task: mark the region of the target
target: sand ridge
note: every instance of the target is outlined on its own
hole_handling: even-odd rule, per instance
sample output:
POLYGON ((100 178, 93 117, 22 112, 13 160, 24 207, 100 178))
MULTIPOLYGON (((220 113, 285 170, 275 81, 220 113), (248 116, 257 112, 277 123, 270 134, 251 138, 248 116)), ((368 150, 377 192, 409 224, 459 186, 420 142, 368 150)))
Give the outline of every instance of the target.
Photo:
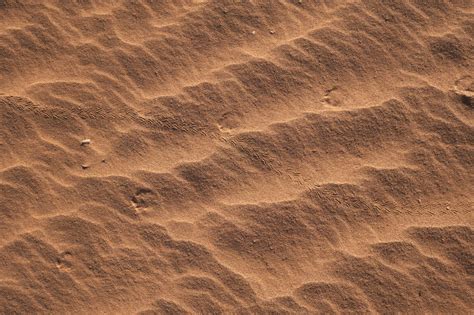
POLYGON ((392 313, 469 313, 474 307, 473 284, 474 222, 472 197, 474 153, 473 5, 471 1, 371 1, 136 0, 132 1, 84 0, 0 1, 0 314, 263 314, 392 313))

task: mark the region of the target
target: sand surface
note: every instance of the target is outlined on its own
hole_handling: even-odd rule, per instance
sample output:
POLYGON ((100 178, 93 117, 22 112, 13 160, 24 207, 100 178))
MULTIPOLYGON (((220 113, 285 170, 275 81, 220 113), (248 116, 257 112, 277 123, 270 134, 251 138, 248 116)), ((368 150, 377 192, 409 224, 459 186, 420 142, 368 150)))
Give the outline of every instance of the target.
POLYGON ((469 313, 474 310, 474 112, 474 3, 469 0, 267 0, 0 0, 0 314, 198 314, 469 313))

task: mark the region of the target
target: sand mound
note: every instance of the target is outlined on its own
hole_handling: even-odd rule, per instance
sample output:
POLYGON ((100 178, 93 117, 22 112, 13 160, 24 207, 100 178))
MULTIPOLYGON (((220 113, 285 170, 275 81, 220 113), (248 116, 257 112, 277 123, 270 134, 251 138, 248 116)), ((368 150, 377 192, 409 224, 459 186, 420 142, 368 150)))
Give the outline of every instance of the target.
POLYGON ((471 1, 368 0, 358 1, 145 0, 141 1, 77 0, 22 1, 0 0, 0 314, 12 313, 207 314, 422 313, 467 313, 474 309, 474 234, 473 227, 474 98, 474 8, 471 1))

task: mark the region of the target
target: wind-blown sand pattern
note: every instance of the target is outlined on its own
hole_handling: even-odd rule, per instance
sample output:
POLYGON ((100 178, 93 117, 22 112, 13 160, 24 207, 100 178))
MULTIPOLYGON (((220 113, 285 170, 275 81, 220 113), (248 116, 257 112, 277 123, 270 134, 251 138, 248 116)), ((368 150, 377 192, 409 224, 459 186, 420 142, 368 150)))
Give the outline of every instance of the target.
POLYGON ((406 313, 468 313, 474 310, 474 250, 473 211, 474 119, 473 108, 474 6, 471 0, 362 0, 358 1, 302 0, 273 1, 111 0, 0 0, 0 313, 5 314, 227 314, 406 313))

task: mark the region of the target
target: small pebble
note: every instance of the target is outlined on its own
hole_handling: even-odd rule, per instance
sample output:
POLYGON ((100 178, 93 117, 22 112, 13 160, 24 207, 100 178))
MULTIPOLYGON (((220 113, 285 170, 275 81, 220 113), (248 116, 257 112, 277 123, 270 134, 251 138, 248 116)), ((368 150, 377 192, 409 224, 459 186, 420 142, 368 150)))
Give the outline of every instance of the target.
POLYGON ((256 33, 256 31, 255 30, 250 33, 253 35, 257 34, 256 33))
POLYGON ((446 206, 446 210, 450 210, 450 207, 448 206, 446 206))
POLYGON ((87 145, 91 143, 91 140, 89 139, 85 139, 81 141, 81 146, 87 145))
POLYGON ((82 169, 88 169, 90 166, 86 164, 83 164, 81 165, 82 169))
POLYGON ((274 30, 270 30, 270 34, 275 34, 275 31, 274 30))

